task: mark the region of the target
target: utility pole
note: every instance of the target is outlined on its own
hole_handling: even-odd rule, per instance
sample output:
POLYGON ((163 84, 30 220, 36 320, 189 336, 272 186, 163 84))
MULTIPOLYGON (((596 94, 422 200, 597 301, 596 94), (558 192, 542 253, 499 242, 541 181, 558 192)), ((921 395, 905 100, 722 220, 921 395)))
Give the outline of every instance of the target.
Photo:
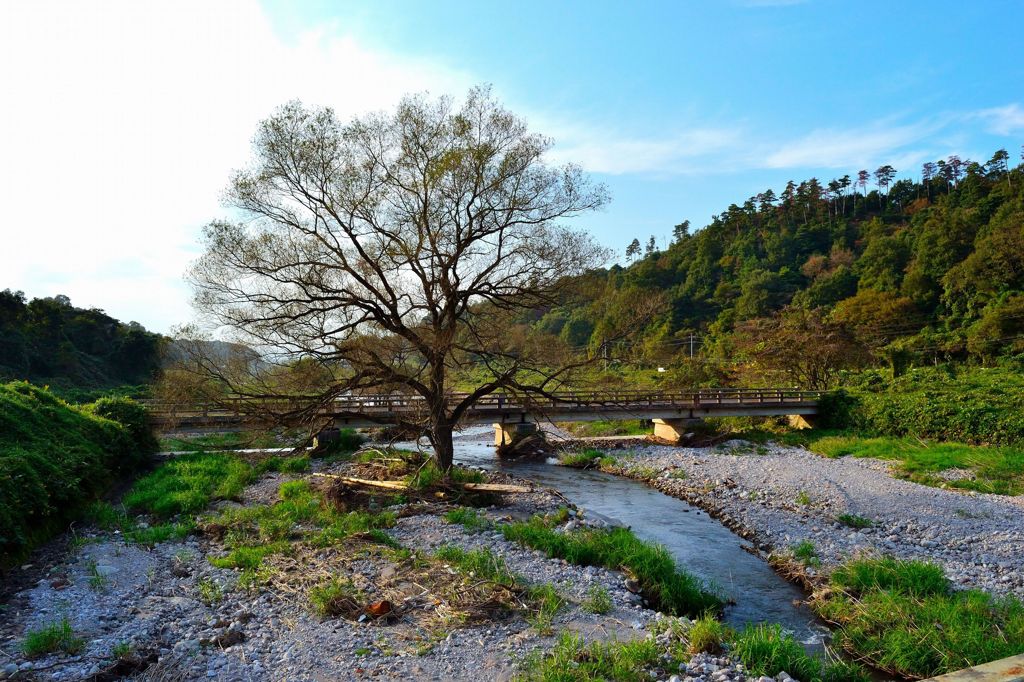
POLYGON ((694 336, 692 333, 689 335, 690 347, 690 359, 693 359, 694 353, 694 336))

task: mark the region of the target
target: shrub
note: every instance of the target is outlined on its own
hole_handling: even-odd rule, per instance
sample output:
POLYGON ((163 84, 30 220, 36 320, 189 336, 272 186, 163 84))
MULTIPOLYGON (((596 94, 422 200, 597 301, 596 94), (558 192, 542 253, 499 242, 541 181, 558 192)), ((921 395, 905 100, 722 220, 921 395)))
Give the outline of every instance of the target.
POLYGON ((137 456, 149 456, 158 450, 158 442, 149 424, 148 413, 145 407, 131 398, 125 397, 104 397, 85 407, 92 413, 116 422, 125 427, 132 441, 137 456))

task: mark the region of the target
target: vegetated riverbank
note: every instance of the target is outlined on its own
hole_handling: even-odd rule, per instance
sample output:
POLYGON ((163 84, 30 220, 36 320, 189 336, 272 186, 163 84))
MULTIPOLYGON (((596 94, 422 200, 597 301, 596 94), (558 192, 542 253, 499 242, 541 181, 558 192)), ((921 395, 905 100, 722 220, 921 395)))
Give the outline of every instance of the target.
POLYGON ((1024 652, 1024 605, 1016 598, 1024 594, 1024 559, 1019 550, 1024 532, 1019 521, 1024 498, 944 490, 894 478, 886 462, 862 458, 827 459, 797 448, 732 441, 717 448, 680 448, 651 445, 637 447, 627 456, 597 452, 571 455, 565 459, 578 466, 590 461, 606 470, 646 481, 655 488, 700 506, 752 541, 785 574, 802 581, 815 595, 815 607, 822 615, 840 626, 838 640, 852 652, 889 671, 916 678, 1024 652))
MULTIPOLYGON (((175 458, 140 480, 124 498, 124 506, 95 505, 90 525, 77 528, 69 555, 45 566, 26 564, 19 571, 35 576, 34 587, 6 596, 0 624, 0 679, 115 679, 135 673, 141 679, 471 679, 546 678, 551 665, 575 645, 580 680, 594 670, 614 679, 667 679, 674 675, 745 679, 747 672, 710 656, 704 645, 691 645, 692 618, 721 604, 717 597, 677 566, 663 550, 639 541, 625 529, 609 529, 566 508, 559 494, 543 490, 506 494, 503 500, 470 499, 439 480, 422 457, 379 450, 353 458, 237 457, 228 453, 197 453, 175 458), (614 670, 590 659, 594 647, 610 640, 634 642, 635 655, 617 658, 614 670), (411 489, 395 491, 347 488, 329 475, 406 480, 411 489), (460 506, 467 502, 501 504, 477 510, 460 506), (658 606, 667 616, 645 606, 645 601, 658 606)), ((483 473, 460 469, 456 480, 480 481, 483 473)), ((510 483, 509 476, 490 474, 491 481, 510 483)))

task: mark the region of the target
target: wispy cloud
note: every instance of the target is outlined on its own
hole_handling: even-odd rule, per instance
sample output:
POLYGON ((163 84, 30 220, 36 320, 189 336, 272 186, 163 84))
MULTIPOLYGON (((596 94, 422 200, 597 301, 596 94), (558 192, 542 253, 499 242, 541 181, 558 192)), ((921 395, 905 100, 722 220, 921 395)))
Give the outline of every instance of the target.
POLYGON ((558 143, 551 156, 553 161, 573 161, 590 171, 615 175, 631 173, 672 173, 699 172, 707 158, 736 149, 742 142, 744 136, 741 128, 697 128, 675 133, 663 138, 625 135, 600 127, 577 127, 554 132, 558 143))
POLYGON ((903 152, 908 145, 921 142, 942 126, 932 121, 913 124, 888 126, 878 125, 867 128, 833 129, 819 129, 783 143, 764 156, 762 166, 768 168, 798 168, 805 167, 844 168, 863 167, 903 152))
POLYGON ((976 117, 986 122, 991 132, 998 135, 1011 135, 1024 130, 1024 107, 1017 103, 1013 103, 1006 106, 986 109, 976 112, 976 117))

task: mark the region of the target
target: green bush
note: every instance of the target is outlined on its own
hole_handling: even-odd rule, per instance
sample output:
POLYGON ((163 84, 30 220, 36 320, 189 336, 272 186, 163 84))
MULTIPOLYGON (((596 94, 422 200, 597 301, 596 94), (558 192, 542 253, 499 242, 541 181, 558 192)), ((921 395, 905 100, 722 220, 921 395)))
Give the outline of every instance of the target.
POLYGON ((125 426, 64 402, 45 389, 23 382, 12 382, 0 385, 0 566, 12 562, 74 518, 113 483, 136 469, 142 459, 125 426))
POLYGON ((150 455, 158 450, 158 442, 149 424, 147 409, 142 405, 129 397, 104 397, 85 407, 92 413, 119 423, 127 429, 138 455, 150 455))
POLYGON ((1024 443, 1024 372, 1012 365, 993 368, 969 367, 935 367, 914 369, 891 381, 881 371, 867 371, 853 377, 847 393, 832 393, 822 400, 822 426, 830 428, 848 428, 879 435, 908 436, 974 444, 1008 444, 1024 443))

